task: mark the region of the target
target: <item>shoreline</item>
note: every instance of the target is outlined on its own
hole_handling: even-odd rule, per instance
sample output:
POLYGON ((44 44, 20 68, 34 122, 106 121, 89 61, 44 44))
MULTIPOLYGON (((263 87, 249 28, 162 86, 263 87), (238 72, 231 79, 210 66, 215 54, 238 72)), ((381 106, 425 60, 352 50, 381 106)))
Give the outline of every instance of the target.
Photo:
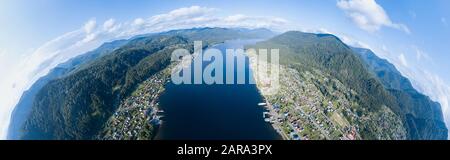
MULTIPOLYGON (((281 136, 282 140, 290 140, 289 136, 285 134, 282 130, 282 129, 281 125, 276 122, 277 121, 273 122, 271 121, 266 123, 270 123, 274 130, 281 136)), ((274 110, 272 106, 269 102, 265 101, 267 102, 265 102, 267 105, 263 107, 268 110, 270 115, 273 116, 275 116, 275 113, 278 117, 278 115, 274 110)), ((273 120, 273 118, 270 119, 273 120)), ((264 95, 263 97, 265 98, 264 95)))
POLYGON ((269 98, 263 93, 263 89, 261 88, 261 84, 260 79, 256 76, 258 76, 256 71, 258 71, 254 69, 257 68, 257 61, 255 53, 250 53, 250 54, 245 51, 245 55, 249 60, 249 69, 250 69, 254 79, 256 87, 257 88, 260 95, 263 99, 262 103, 266 103, 263 107, 268 111, 270 116, 271 116, 270 121, 265 123, 269 123, 272 127, 279 135, 282 139, 283 140, 290 140, 291 138, 284 131, 283 133, 282 127, 277 120, 280 115, 274 110, 274 108, 271 103, 267 100, 269 98))

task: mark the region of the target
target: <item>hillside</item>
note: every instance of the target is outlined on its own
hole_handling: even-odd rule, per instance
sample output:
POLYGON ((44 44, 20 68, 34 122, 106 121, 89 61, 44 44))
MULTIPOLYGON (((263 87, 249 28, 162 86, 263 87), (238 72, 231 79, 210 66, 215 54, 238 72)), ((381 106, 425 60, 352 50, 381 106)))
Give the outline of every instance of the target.
POLYGON ((132 39, 125 45, 113 51, 107 55, 79 67, 67 76, 51 81, 42 88, 37 94, 34 100, 30 116, 28 116, 24 126, 24 134, 22 139, 94 139, 98 137, 108 119, 114 114, 122 102, 134 92, 145 81, 170 65, 170 56, 173 50, 181 48, 192 50, 194 40, 202 40, 205 47, 231 39, 248 38, 262 38, 274 34, 265 30, 245 30, 250 32, 245 32, 241 29, 209 28, 195 28, 197 29, 178 30, 161 33, 138 36, 132 39))
POLYGON ((50 71, 47 75, 38 79, 28 90, 23 93, 19 102, 14 108, 11 118, 11 120, 8 131, 8 139, 20 139, 23 132, 23 126, 25 122, 31 111, 32 104, 36 95, 45 85, 51 81, 64 76, 79 68, 83 65, 91 62, 98 58, 103 56, 109 53, 127 43, 127 40, 119 40, 107 43, 94 50, 73 58, 66 62, 60 64, 55 68, 50 71))
POLYGON ((367 65, 373 75, 377 76, 388 91, 397 98, 398 104, 402 109, 408 120, 408 129, 410 127, 411 139, 445 139, 447 136, 447 129, 444 122, 441 107, 439 103, 433 101, 428 97, 415 90, 408 79, 402 75, 393 65, 386 60, 379 58, 371 51, 367 49, 357 48, 353 48, 353 49, 367 65))
MULTIPOLYGON (((392 87, 408 91, 409 94, 413 95, 413 89, 405 78, 379 77, 372 70, 377 66, 370 62, 362 60, 355 52, 336 37, 329 34, 314 34, 291 31, 249 47, 262 48, 280 48, 280 63, 283 69, 281 86, 288 84, 284 90, 274 96, 265 95, 269 102, 280 108, 278 112, 291 114, 283 124, 288 133, 297 134, 304 138, 325 139, 443 139, 447 136, 442 133, 447 129, 440 123, 436 123, 432 120, 426 119, 436 116, 436 120, 443 116, 432 112, 436 111, 434 107, 418 107, 412 103, 418 104, 424 102, 414 96, 404 96, 404 92, 394 92, 392 87), (407 131, 405 136, 403 131, 407 131)), ((385 64, 377 64, 387 68, 394 66, 385 64)))
POLYGON ((164 90, 164 86, 168 79, 171 64, 170 57, 173 50, 182 48, 193 51, 193 41, 202 40, 205 48, 215 44, 234 39, 253 39, 272 38, 247 47, 260 48, 280 48, 281 91, 274 95, 269 95, 261 91, 268 102, 273 121, 289 139, 374 139, 447 139, 447 129, 443 121, 440 105, 415 90, 407 78, 403 77, 392 64, 378 57, 369 50, 348 47, 338 38, 329 34, 315 34, 292 31, 277 36, 269 30, 259 29, 193 28, 195 29, 178 30, 137 36, 113 47, 105 45, 90 54, 86 54, 59 66, 64 70, 56 69, 36 83, 30 92, 25 93, 19 106, 16 110, 29 107, 31 111, 15 112, 15 116, 30 112, 24 120, 22 139, 153 139, 154 125, 159 124, 158 113, 158 97, 164 90))

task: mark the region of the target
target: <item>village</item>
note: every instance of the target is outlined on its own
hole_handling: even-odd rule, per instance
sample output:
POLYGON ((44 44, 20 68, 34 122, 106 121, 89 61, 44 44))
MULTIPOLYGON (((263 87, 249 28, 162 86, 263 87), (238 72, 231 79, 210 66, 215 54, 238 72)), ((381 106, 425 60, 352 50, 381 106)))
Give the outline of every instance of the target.
POLYGON ((158 128, 161 124, 164 115, 164 111, 159 109, 158 97, 164 90, 164 86, 169 79, 168 74, 169 69, 166 69, 150 77, 149 79, 142 83, 134 93, 120 104, 117 110, 108 122, 103 131, 105 136, 100 138, 107 140, 117 140, 122 139, 133 140, 152 139, 155 135, 158 128))
POLYGON ((266 95, 267 104, 266 107, 268 111, 264 115, 266 121, 272 123, 275 129, 277 129, 284 139, 298 140, 321 139, 341 139, 352 140, 361 138, 358 132, 358 126, 352 126, 348 120, 357 119, 358 116, 352 112, 350 106, 351 102, 346 99, 344 95, 341 94, 344 89, 342 84, 337 81, 328 79, 317 73, 313 74, 309 72, 300 75, 297 70, 282 67, 280 79, 281 85, 277 93, 273 95, 266 95), (330 90, 330 94, 334 94, 332 100, 322 94, 318 86, 323 85, 323 83, 315 85, 314 81, 326 81, 335 86, 327 86, 330 90))
MULTIPOLYGON (((372 129, 379 131, 381 136, 375 138, 382 139, 405 138, 405 131, 402 131, 402 126, 396 128, 388 125, 386 122, 396 121, 401 124, 400 120, 393 118, 395 115, 387 109, 379 112, 375 115, 372 114, 358 115, 358 109, 364 110, 353 98, 357 96, 356 92, 346 87, 336 79, 330 79, 323 73, 317 70, 305 71, 300 74, 297 70, 282 66, 280 72, 280 89, 274 94, 272 93, 268 94, 261 91, 266 100, 264 104, 267 110, 263 115, 266 122, 271 123, 274 127, 284 139, 295 140, 325 139, 338 140, 354 140, 361 139, 360 130, 364 127, 372 127, 372 129), (381 132, 384 128, 395 128, 398 134, 385 134, 381 132)), ((263 85, 260 80, 257 85, 263 85)))
MULTIPOLYGON (((358 94, 344 85, 336 79, 331 79, 324 73, 317 70, 300 71, 281 65, 280 70, 279 88, 276 93, 272 90, 262 89, 265 85, 264 82, 270 82, 270 77, 257 79, 257 85, 261 94, 265 100, 258 105, 266 108, 266 112, 262 114, 266 122, 271 124, 276 131, 280 134, 283 139, 292 140, 316 140, 320 139, 343 140, 355 140, 362 139, 361 130, 368 128, 377 132, 377 139, 402 139, 406 138, 406 132, 403 128, 400 120, 385 105, 381 111, 374 113, 367 112, 364 107, 360 107, 355 98, 358 94), (397 126, 391 126, 389 122, 396 122, 397 126)), ((158 128, 161 124, 164 113, 159 107, 158 98, 164 90, 164 85, 170 81, 170 69, 166 69, 154 75, 140 85, 133 94, 122 102, 105 127, 101 139, 153 139, 156 134, 158 128)))

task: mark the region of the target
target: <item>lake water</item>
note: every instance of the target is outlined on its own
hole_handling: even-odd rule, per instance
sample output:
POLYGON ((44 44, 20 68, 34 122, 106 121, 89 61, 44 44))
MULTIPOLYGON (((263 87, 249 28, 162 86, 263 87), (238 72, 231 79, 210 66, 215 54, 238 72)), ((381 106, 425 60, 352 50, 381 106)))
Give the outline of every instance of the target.
MULTIPOLYGON (((170 83, 166 85, 166 91, 160 96, 160 107, 165 111, 165 116, 157 134, 155 139, 184 140, 263 140, 282 139, 270 124, 264 121, 263 113, 265 109, 257 104, 264 101, 255 84, 215 84, 211 85, 203 84, 185 84, 177 85, 170 83)), ((241 48, 245 45, 257 42, 259 40, 233 40, 213 47, 219 49, 225 54, 225 49, 236 48, 241 48)), ((248 61, 247 59, 246 71, 249 71, 248 66, 248 61)), ((251 73, 246 73, 247 78, 251 73)), ((235 74, 239 71, 235 70, 235 74)))

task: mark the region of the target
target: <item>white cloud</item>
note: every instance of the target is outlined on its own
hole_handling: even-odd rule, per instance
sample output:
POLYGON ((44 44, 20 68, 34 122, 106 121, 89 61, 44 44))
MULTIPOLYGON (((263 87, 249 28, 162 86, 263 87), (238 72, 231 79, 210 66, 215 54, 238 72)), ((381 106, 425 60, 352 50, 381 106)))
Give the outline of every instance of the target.
POLYGON ((248 16, 240 14, 235 14, 237 15, 232 15, 225 18, 224 21, 224 22, 231 23, 236 23, 244 21, 260 21, 270 23, 287 23, 287 20, 281 18, 271 17, 272 18, 266 17, 256 17, 248 16))
POLYGON ((217 11, 217 9, 213 8, 202 7, 198 6, 192 6, 190 7, 180 8, 172 11, 166 14, 157 15, 152 17, 150 23, 156 23, 164 21, 170 21, 183 19, 195 17, 202 17, 207 15, 211 15, 214 11, 217 11))
POLYGON ((399 23, 393 23, 390 18, 382 7, 378 4, 377 4, 375 0, 338 0, 337 5, 340 9, 344 11, 349 18, 360 28, 367 31, 372 32, 378 31, 383 27, 388 27, 396 29, 403 31, 408 34, 410 34, 410 30, 406 25, 399 23))
POLYGON ((93 19, 89 20, 89 21, 85 23, 84 27, 83 27, 86 34, 85 38, 82 38, 84 39, 80 42, 86 43, 89 42, 93 40, 97 37, 96 33, 93 33, 97 26, 96 21, 95 19, 93 19))
POLYGON ((86 35, 86 37, 80 42, 86 43, 91 41, 95 39, 96 37, 97 39, 97 35, 95 34, 90 34, 86 35))
POLYGON ((288 23, 288 21, 282 18, 272 17, 257 17, 247 16, 239 14, 235 15, 232 15, 227 17, 223 20, 222 24, 226 26, 244 26, 250 28, 271 28, 274 26, 280 26, 288 23))
POLYGON ((406 68, 408 65, 408 63, 406 59, 404 54, 403 53, 398 56, 398 57, 400 61, 401 65, 405 66, 406 68))
POLYGON ((405 74, 411 81, 414 87, 420 92, 430 97, 432 100, 440 103, 443 114, 443 117, 446 124, 447 128, 450 128, 450 90, 450 86, 440 77, 438 75, 426 70, 418 68, 400 68, 401 72, 405 74))
POLYGON ((84 28, 85 32, 88 34, 92 33, 92 32, 96 27, 96 20, 94 19, 93 19, 89 20, 89 21, 85 23, 84 28))
POLYGON ((139 26, 144 24, 145 23, 144 19, 140 18, 136 18, 138 19, 135 19, 133 24, 139 26))
POLYGON ((420 63, 426 64, 430 64, 432 60, 431 58, 426 58, 429 56, 416 46, 412 46, 416 54, 420 54, 421 61, 418 61, 415 63, 408 64, 407 57, 403 53, 398 55, 391 53, 385 45, 383 45, 380 51, 376 51, 377 54, 383 52, 389 62, 393 63, 400 72, 406 77, 410 80, 414 88, 425 95, 429 96, 432 100, 440 103, 447 128, 450 128, 450 86, 440 77, 436 74, 432 72, 421 67, 420 63), (428 61, 422 61, 426 59, 428 61))
POLYGON ((112 19, 112 18, 104 22, 103 27, 104 30, 110 32, 114 31, 115 27, 115 19, 112 19))
POLYGON ((78 29, 67 33, 56 38, 44 44, 34 51, 17 56, 18 54, 5 54, 2 50, 0 62, 0 75, 8 75, 0 79, 0 117, 0 138, 5 138, 7 131, 12 110, 17 103, 23 92, 29 88, 36 80, 45 75, 53 68, 57 65, 81 54, 99 47, 102 43, 119 39, 126 39, 136 35, 150 33, 166 31, 176 29, 199 27, 245 27, 249 28, 264 27, 276 30, 285 26, 287 21, 283 19, 275 17, 254 17, 242 15, 239 21, 233 21, 233 17, 223 17, 216 15, 217 9, 195 6, 191 6, 174 10, 168 13, 152 16, 148 18, 138 18, 130 22, 118 22, 113 19, 110 19, 104 22, 102 27, 97 27, 97 21, 94 19, 89 20, 78 29))
POLYGON ((150 18, 136 18, 133 22, 124 24, 124 25, 117 35, 120 36, 134 35, 139 34, 166 31, 176 29, 199 27, 234 27, 257 28, 267 28, 275 30, 283 30, 286 26, 287 20, 276 17, 264 17, 248 16, 239 14, 223 17, 217 15, 218 10, 220 9, 195 6, 191 6, 174 10, 170 12, 149 17, 150 18))

